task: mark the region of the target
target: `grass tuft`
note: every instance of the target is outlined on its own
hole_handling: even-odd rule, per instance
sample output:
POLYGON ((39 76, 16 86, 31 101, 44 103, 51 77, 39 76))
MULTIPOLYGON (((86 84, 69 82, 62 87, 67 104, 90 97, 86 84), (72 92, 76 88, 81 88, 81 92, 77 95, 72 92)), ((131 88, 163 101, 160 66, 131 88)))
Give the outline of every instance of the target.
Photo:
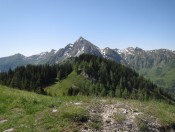
POLYGON ((124 114, 118 113, 116 114, 114 114, 114 118, 117 123, 122 124, 123 122, 124 120, 125 122, 126 116, 124 114))

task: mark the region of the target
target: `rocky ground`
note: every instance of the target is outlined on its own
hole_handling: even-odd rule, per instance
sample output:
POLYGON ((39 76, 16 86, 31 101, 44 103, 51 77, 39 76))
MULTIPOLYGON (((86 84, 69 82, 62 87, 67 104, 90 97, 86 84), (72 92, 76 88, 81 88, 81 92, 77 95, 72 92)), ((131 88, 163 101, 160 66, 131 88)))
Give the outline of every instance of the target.
MULTIPOLYGON (((121 101, 111 103, 106 101, 107 100, 99 100, 101 101, 95 103, 89 104, 91 103, 75 102, 70 102, 65 104, 68 106, 72 105, 70 106, 81 107, 87 109, 89 113, 90 117, 87 122, 78 123, 76 127, 80 129, 75 129, 82 132, 163 132, 168 130, 170 132, 174 132, 175 130, 171 128, 165 130, 165 128, 160 124, 158 119, 155 117, 144 113, 139 110, 133 106, 132 107, 129 103, 123 102, 119 102, 121 101)), ((53 114, 59 114, 59 110, 56 107, 49 111, 53 114)), ((14 132, 16 128, 10 128, 3 131, 4 132, 14 132)), ((2 119, 0 119, 0 124, 2 124, 6 122, 8 122, 8 120, 2 119)), ((141 106, 144 110, 145 105, 141 106)))
MULTIPOLYGON (((80 131, 87 132, 92 132, 96 131, 103 132, 138 132, 143 131, 150 132, 158 132, 163 131, 165 130, 161 128, 163 127, 158 123, 158 119, 152 116, 144 114, 137 109, 124 103, 118 102, 119 103, 111 104, 102 103, 95 106, 89 106, 89 110, 91 117, 89 121, 88 122, 94 124, 91 126, 95 128, 86 127, 80 131)), ((104 100, 101 102, 105 102, 104 100)), ((173 130, 169 130, 171 131, 173 132, 173 130)))

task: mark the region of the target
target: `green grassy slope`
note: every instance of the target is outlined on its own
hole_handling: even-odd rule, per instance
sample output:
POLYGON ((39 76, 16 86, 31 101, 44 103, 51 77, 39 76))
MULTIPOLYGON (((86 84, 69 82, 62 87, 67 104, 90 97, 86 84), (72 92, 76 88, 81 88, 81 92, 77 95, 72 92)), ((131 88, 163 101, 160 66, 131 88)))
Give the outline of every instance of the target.
MULTIPOLYGON (((87 126, 92 128, 99 129, 101 128, 100 122, 94 119, 91 123, 87 122, 90 117, 88 110, 90 108, 95 109, 99 109, 98 106, 100 105, 105 106, 106 104, 110 104, 123 103, 132 107, 142 112, 147 115, 152 115, 158 119, 159 123, 165 126, 172 125, 175 121, 175 106, 162 103, 154 101, 149 101, 143 102, 136 100, 128 100, 113 98, 101 98, 82 96, 61 96, 53 97, 35 94, 35 93, 17 90, 2 86, 0 86, 0 127, 0 131, 2 131, 12 128, 16 131, 20 131, 24 132, 33 131, 41 132, 46 131, 56 132, 67 131, 78 131, 87 126), (4 119, 7 122, 1 123, 4 119), (81 105, 76 105, 79 103, 81 105)), ((75 79, 75 73, 71 73, 73 74, 69 76, 70 81, 75 79)), ((57 93, 56 85, 49 87, 57 93)), ((66 86, 66 80, 61 82, 66 86)), ((81 81, 81 76, 78 80, 81 81)), ((79 76, 76 76, 78 78, 79 76)), ((63 93, 63 87, 62 90, 63 93)))
POLYGON ((77 122, 83 118, 84 120, 89 117, 88 116, 87 110, 82 107, 76 107, 72 105, 66 105, 65 102, 69 102, 69 100, 80 100, 76 98, 64 98, 52 97, 40 95, 34 93, 23 91, 13 89, 2 86, 0 86, 0 126, 0 131, 2 131, 13 128, 16 131, 20 131, 24 132, 33 131, 41 132, 46 131, 56 131, 54 132, 63 131, 71 131, 75 127, 76 123, 77 122), (71 122, 76 118, 75 123, 71 122), (56 113, 52 111, 57 110, 56 113), (2 123, 1 122, 5 121, 6 122, 2 123))
POLYGON ((148 69, 144 68, 140 70, 139 69, 139 73, 144 75, 147 78, 152 80, 157 84, 160 86, 167 88, 170 88, 175 87, 175 68, 173 69, 174 68, 164 67, 154 67, 150 69, 148 69), (174 83, 173 81, 174 79, 174 83))
POLYGON ((74 71, 70 74, 69 74, 67 78, 62 80, 59 82, 58 82, 54 85, 46 88, 46 90, 49 95, 56 96, 61 96, 67 94, 68 89, 72 86, 77 86, 83 82, 88 80, 83 77, 84 76, 79 75, 74 71))
POLYGON ((0 131, 6 130, 7 129, 12 128, 19 131, 43 131, 41 130, 46 129, 48 128, 43 128, 43 126, 48 127, 47 122, 52 123, 54 123, 54 121, 50 120, 47 113, 50 111, 53 106, 58 106, 60 101, 56 98, 49 97, 40 95, 33 93, 12 89, 2 86, 0 86, 0 120, 8 120, 4 123, 0 123, 0 131), (38 120, 43 117, 43 121, 39 123, 36 122, 37 118, 38 120))

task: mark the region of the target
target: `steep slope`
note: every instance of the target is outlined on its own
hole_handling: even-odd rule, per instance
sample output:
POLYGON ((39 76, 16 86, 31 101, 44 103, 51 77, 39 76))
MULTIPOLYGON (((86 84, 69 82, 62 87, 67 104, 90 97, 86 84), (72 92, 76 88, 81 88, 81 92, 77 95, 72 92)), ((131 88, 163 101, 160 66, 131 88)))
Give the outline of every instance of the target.
POLYGON ((108 47, 104 49, 101 49, 101 53, 104 58, 112 60, 116 62, 121 62, 122 64, 126 64, 125 60, 116 52, 108 47))
POLYGON ((100 52, 98 47, 93 44, 85 39, 81 37, 74 43, 74 49, 72 53, 71 54, 72 57, 78 56, 84 53, 89 54, 98 55, 96 56, 101 56, 100 52))
POLYGON ((97 47, 93 44, 82 37, 81 37, 73 44, 68 44, 66 47, 59 50, 56 53, 53 57, 51 57, 48 63, 53 64, 64 61, 66 59, 70 57, 75 57, 80 55, 84 53, 89 54, 93 54, 98 56, 102 56, 100 52, 98 47, 97 47))

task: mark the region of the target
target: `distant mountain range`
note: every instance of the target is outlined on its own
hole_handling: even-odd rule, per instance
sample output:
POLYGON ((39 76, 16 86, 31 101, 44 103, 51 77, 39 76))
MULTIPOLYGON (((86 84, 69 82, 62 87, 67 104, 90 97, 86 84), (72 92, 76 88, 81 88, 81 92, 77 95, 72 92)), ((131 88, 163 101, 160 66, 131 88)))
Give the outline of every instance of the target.
POLYGON ((69 44, 64 48, 62 48, 57 51, 56 50, 52 50, 49 52, 43 52, 39 54, 27 57, 21 54, 16 54, 11 56, 0 58, 0 71, 7 71, 9 68, 14 69, 15 67, 30 64, 36 64, 34 65, 43 64, 54 64, 59 63, 67 59, 67 58, 74 57, 78 56, 84 53, 88 54, 92 54, 109 59, 113 60, 118 63, 121 63, 136 70, 138 72, 146 77, 151 79, 157 84, 160 86, 170 88, 175 88, 175 51, 170 50, 166 49, 148 50, 144 50, 140 48, 136 47, 137 48, 129 47, 123 50, 117 49, 111 49, 109 48, 101 49, 82 37, 81 37, 76 41, 75 40, 74 44, 69 44))

